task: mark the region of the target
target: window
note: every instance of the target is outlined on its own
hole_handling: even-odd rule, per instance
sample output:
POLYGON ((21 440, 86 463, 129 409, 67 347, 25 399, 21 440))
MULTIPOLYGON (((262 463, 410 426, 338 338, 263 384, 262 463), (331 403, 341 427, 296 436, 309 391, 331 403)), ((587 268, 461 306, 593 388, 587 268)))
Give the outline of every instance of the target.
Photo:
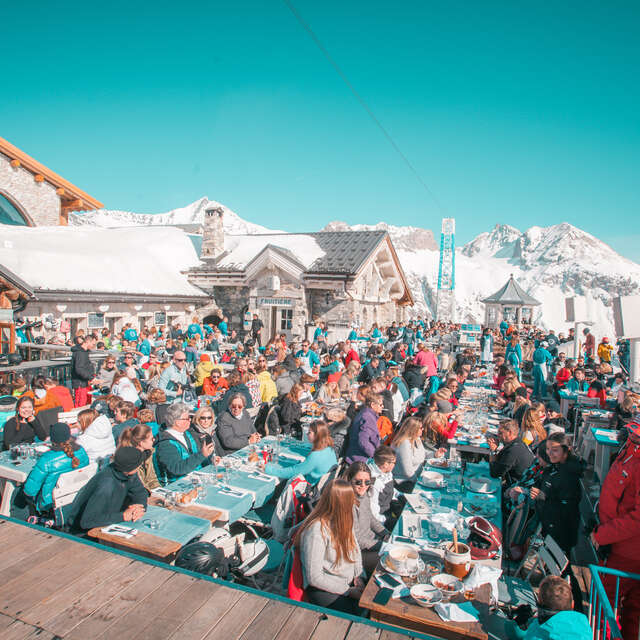
POLYGON ((10 225, 18 225, 27 226, 27 223, 24 217, 8 198, 1 194, 0 195, 0 223, 10 225))
POLYGON ((105 324, 105 320, 104 313, 87 313, 87 326, 89 330, 99 328, 103 328, 105 324))
POLYGON ((292 326, 293 310, 291 309, 282 309, 280 312, 281 315, 280 330, 291 330, 292 326))
POLYGON ((167 324, 167 320, 166 313, 164 312, 155 312, 154 317, 154 324, 157 326, 162 326, 167 324))

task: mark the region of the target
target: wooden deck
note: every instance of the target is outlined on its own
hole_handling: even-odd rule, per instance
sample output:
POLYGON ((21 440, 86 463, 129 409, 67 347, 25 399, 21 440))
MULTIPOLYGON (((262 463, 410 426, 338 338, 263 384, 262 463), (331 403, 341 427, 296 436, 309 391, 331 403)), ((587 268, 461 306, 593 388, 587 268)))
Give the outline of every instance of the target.
POLYGON ((131 640, 135 639, 226 640, 402 640, 409 637, 391 630, 334 616, 188 575, 154 563, 138 560, 63 536, 0 519, 0 640, 108 639, 131 640))

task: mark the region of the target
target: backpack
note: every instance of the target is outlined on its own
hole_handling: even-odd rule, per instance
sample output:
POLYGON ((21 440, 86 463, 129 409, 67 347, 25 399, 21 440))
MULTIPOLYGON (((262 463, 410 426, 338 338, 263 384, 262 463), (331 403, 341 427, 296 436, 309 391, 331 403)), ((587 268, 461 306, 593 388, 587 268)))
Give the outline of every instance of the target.
POLYGON ((310 511, 307 511, 305 497, 311 488, 310 483, 302 476, 296 476, 288 483, 277 501, 271 520, 271 525, 273 532, 273 538, 280 543, 285 543, 289 537, 291 529, 303 521, 310 511))

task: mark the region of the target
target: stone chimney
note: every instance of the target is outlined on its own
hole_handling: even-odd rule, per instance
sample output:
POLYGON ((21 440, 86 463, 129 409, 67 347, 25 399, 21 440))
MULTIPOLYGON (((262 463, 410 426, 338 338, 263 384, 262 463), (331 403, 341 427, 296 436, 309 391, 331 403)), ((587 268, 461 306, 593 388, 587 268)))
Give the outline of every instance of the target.
POLYGON ((202 258, 216 259, 224 253, 224 226, 223 228, 224 211, 222 207, 210 205, 205 209, 205 213, 203 229, 203 239, 201 253, 202 258))

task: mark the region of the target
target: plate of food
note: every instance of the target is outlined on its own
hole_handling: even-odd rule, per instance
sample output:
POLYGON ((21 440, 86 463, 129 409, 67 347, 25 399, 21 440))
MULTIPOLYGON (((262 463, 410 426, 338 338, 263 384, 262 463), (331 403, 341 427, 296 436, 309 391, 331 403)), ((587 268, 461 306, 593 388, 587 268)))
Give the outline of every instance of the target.
POLYGON ((444 599, 449 599, 454 596, 460 594, 464 591, 464 586, 461 580, 452 575, 441 573, 433 576, 430 581, 432 586, 440 590, 444 599))
POLYGON ((442 601, 443 597, 442 591, 433 585, 419 583, 414 585, 410 589, 410 594, 417 604, 424 607, 429 608, 442 601))
POLYGON ((464 512, 474 516, 493 517, 497 515, 498 509, 495 500, 490 499, 494 496, 481 494, 479 495, 475 495, 469 502, 464 504, 463 507, 464 512))
POLYGON ((449 469, 449 460, 443 457, 444 458, 430 458, 425 461, 429 466, 440 469, 449 469))

